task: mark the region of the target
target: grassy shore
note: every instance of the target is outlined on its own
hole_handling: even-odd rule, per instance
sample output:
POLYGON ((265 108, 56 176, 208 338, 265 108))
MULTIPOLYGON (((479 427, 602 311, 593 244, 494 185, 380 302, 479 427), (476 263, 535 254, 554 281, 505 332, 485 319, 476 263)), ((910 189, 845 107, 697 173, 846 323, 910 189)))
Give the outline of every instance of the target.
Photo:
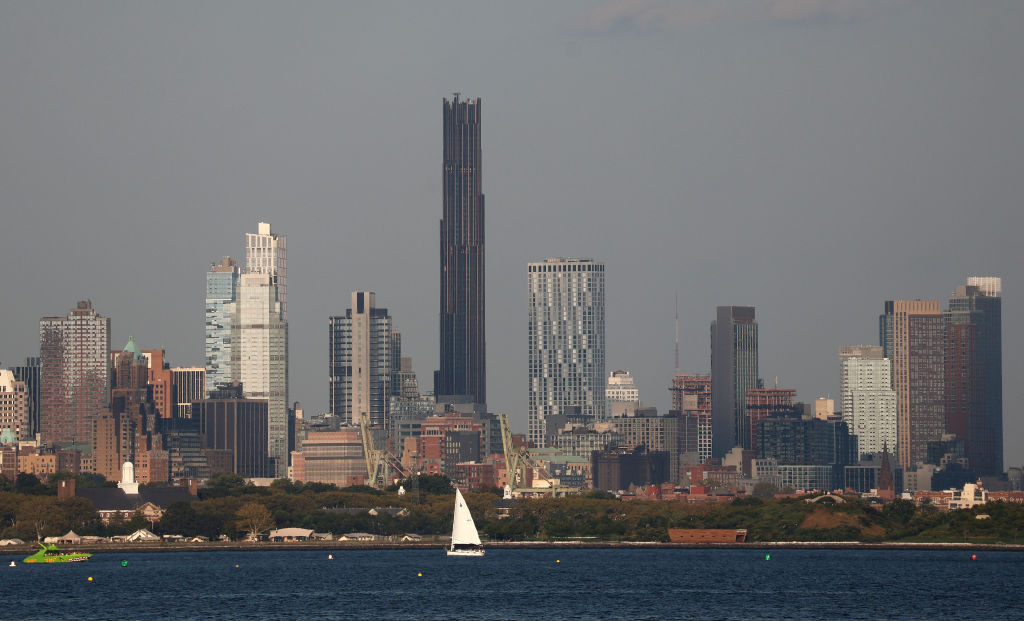
MULTIPOLYGON (((486 549, 746 549, 887 550, 932 550, 1009 551, 1024 552, 1024 544, 1002 544, 958 542, 941 543, 933 542, 914 543, 900 542, 867 543, 855 542, 805 542, 785 541, 773 542, 684 544, 663 542, 567 541, 535 541, 505 542, 485 542, 486 549)), ((420 542, 365 542, 317 541, 280 543, 272 542, 250 543, 232 542, 187 543, 181 542, 123 543, 77 545, 62 545, 61 550, 71 552, 114 553, 199 552, 214 552, 218 551, 247 552, 301 550, 343 551, 348 550, 442 550, 448 545, 443 541, 420 542)), ((34 545, 0 547, 0 556, 15 556, 31 554, 39 548, 34 545)))

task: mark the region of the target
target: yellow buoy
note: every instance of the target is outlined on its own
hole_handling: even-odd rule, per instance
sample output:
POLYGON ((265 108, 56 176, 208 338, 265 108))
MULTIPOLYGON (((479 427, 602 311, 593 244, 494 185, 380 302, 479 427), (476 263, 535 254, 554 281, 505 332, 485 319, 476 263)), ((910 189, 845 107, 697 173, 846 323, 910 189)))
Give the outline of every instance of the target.
POLYGON ((420 571, 417 575, 418 577, 422 577, 423 574, 420 571))
POLYGON ((560 560, 556 560, 556 563, 560 563, 560 560))
POLYGON ((89 576, 88 579, 89 582, 93 581, 93 577, 89 576))

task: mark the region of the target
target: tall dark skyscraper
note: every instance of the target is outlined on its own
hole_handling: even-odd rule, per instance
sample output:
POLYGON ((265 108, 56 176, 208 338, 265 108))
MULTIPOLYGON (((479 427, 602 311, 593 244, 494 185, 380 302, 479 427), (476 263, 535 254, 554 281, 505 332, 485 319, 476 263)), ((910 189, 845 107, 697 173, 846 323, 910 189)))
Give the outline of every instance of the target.
POLYGON ((712 457, 720 458, 736 445, 750 449, 750 432, 745 410, 747 391, 758 386, 758 328, 753 307, 731 306, 721 306, 716 308, 716 320, 711 324, 712 416, 712 457))
POLYGON ((945 314, 946 344, 945 374, 946 394, 946 432, 955 434, 963 440, 970 466, 978 475, 997 475, 1003 472, 1002 455, 1003 442, 1002 433, 1001 281, 998 277, 969 277, 967 286, 958 286, 949 300, 945 314))
POLYGON ((446 396, 469 396, 474 403, 486 403, 485 289, 484 236, 484 196, 481 190, 481 99, 461 101, 457 93, 451 100, 443 99, 443 217, 440 223, 440 362, 434 383, 435 394, 440 399, 446 396))

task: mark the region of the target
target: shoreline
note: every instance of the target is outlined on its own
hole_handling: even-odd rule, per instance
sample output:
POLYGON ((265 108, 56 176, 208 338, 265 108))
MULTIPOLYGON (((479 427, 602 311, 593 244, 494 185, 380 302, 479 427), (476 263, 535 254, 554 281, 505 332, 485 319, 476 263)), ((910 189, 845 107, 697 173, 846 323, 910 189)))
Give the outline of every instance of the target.
MULTIPOLYGON (((838 550, 941 550, 1004 551, 1024 552, 1024 544, 1005 544, 952 542, 944 543, 883 542, 879 543, 844 542, 795 542, 698 543, 592 541, 526 541, 522 542, 484 542, 485 549, 746 549, 750 550, 781 549, 838 550)), ((61 545, 61 550, 68 552, 115 553, 229 552, 296 551, 433 550, 444 550, 447 546, 446 542, 413 543, 403 542, 333 542, 173 543, 164 542, 61 545)), ((0 556, 27 555, 39 550, 36 544, 0 547, 0 556)))

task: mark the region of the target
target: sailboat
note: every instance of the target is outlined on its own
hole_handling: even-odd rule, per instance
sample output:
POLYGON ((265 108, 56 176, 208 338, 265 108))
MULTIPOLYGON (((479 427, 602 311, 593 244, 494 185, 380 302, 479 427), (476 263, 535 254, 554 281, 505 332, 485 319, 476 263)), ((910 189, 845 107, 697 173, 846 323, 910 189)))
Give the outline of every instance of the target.
POLYGON ((456 488, 453 525, 451 544, 447 552, 447 556, 465 556, 482 557, 485 552, 469 509, 465 502, 460 490, 456 488))

